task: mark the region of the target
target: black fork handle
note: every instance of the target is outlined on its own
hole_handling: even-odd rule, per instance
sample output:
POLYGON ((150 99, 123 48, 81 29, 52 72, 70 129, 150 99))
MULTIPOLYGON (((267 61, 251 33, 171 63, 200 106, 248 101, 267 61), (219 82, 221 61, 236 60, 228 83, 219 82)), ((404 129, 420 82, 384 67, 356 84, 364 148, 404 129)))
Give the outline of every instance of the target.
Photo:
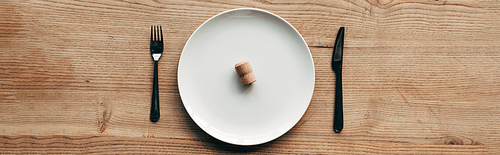
POLYGON ((336 73, 335 72, 336 76, 335 94, 334 113, 334 131, 337 133, 341 132, 341 131, 343 128, 343 108, 342 103, 343 105, 342 90, 342 64, 340 63, 341 64, 337 64, 336 73))
POLYGON ((150 119, 152 122, 156 122, 158 121, 160 117, 159 101, 159 97, 158 78, 158 61, 154 61, 154 69, 153 88, 152 99, 150 115, 150 119))

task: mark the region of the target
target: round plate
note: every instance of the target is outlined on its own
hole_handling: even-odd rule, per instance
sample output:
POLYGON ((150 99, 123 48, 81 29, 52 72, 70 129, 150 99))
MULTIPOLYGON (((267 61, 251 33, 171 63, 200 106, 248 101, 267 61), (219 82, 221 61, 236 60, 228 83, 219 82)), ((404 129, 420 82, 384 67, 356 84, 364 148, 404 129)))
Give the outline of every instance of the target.
POLYGON ((239 145, 254 145, 264 143, 280 137, 294 126, 300 119, 308 108, 314 89, 315 76, 313 59, 306 43, 296 29, 281 17, 266 11, 257 9, 244 8, 240 9, 229 10, 214 16, 201 25, 192 35, 187 42, 180 57, 178 69, 178 85, 181 98, 186 109, 190 116, 199 127, 210 135, 224 142, 239 145), (258 81, 250 85, 242 86, 234 67, 239 61, 249 60, 258 81))

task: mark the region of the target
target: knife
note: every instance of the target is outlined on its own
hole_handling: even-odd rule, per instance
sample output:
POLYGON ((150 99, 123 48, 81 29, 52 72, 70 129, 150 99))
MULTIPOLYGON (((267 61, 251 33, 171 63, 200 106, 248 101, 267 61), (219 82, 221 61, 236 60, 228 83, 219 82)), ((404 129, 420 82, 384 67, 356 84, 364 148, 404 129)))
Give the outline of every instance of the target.
POLYGON ((343 98, 342 91, 342 67, 344 36, 344 27, 340 27, 339 31, 338 32, 334 46, 333 52, 332 65, 332 70, 335 72, 336 76, 335 92, 334 113, 334 124, 333 122, 334 130, 337 134, 338 133, 343 129, 343 107, 342 105, 343 101, 342 96, 343 98))

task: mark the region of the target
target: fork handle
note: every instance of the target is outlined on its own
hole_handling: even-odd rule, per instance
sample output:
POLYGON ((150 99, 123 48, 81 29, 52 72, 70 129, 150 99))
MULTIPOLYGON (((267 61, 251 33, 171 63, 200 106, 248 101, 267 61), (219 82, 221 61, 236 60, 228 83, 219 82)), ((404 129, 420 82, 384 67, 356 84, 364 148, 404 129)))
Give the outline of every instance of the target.
POLYGON ((156 122, 158 121, 160 117, 159 101, 159 97, 158 78, 158 61, 154 61, 154 69, 153 88, 152 99, 150 115, 150 119, 152 122, 156 122))

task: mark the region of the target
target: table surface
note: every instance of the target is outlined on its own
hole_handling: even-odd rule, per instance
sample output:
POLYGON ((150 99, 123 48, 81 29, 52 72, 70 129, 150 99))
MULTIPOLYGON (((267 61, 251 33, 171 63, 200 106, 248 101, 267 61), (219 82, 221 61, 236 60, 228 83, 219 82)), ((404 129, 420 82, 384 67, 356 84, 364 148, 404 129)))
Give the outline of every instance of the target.
POLYGON ((237 0, 222 1, 148 0, 132 1, 112 0, 108 1, 90 0, 37 0, 23 1, 7 0, 0 3, 0 152, 7 153, 290 153, 309 153, 380 153, 384 154, 401 153, 500 154, 500 2, 495 0, 477 1, 441 1, 372 0, 334 1, 312 0, 300 1, 278 0, 245 1, 237 0), (207 19, 225 10, 244 7, 260 8, 275 13, 289 22, 302 34, 312 53, 316 75, 315 91, 305 115, 290 131, 276 140, 258 146, 235 146, 214 139, 199 128, 188 115, 180 99, 177 82, 177 67, 183 47, 194 30, 207 19), (334 74, 330 67, 333 43, 339 26, 346 26, 343 72, 344 108, 345 126, 340 134, 333 133, 334 74), (162 25, 165 43, 164 55, 159 63, 159 78, 161 117, 158 123, 149 122, 153 69, 153 64, 149 51, 150 25, 162 25))

